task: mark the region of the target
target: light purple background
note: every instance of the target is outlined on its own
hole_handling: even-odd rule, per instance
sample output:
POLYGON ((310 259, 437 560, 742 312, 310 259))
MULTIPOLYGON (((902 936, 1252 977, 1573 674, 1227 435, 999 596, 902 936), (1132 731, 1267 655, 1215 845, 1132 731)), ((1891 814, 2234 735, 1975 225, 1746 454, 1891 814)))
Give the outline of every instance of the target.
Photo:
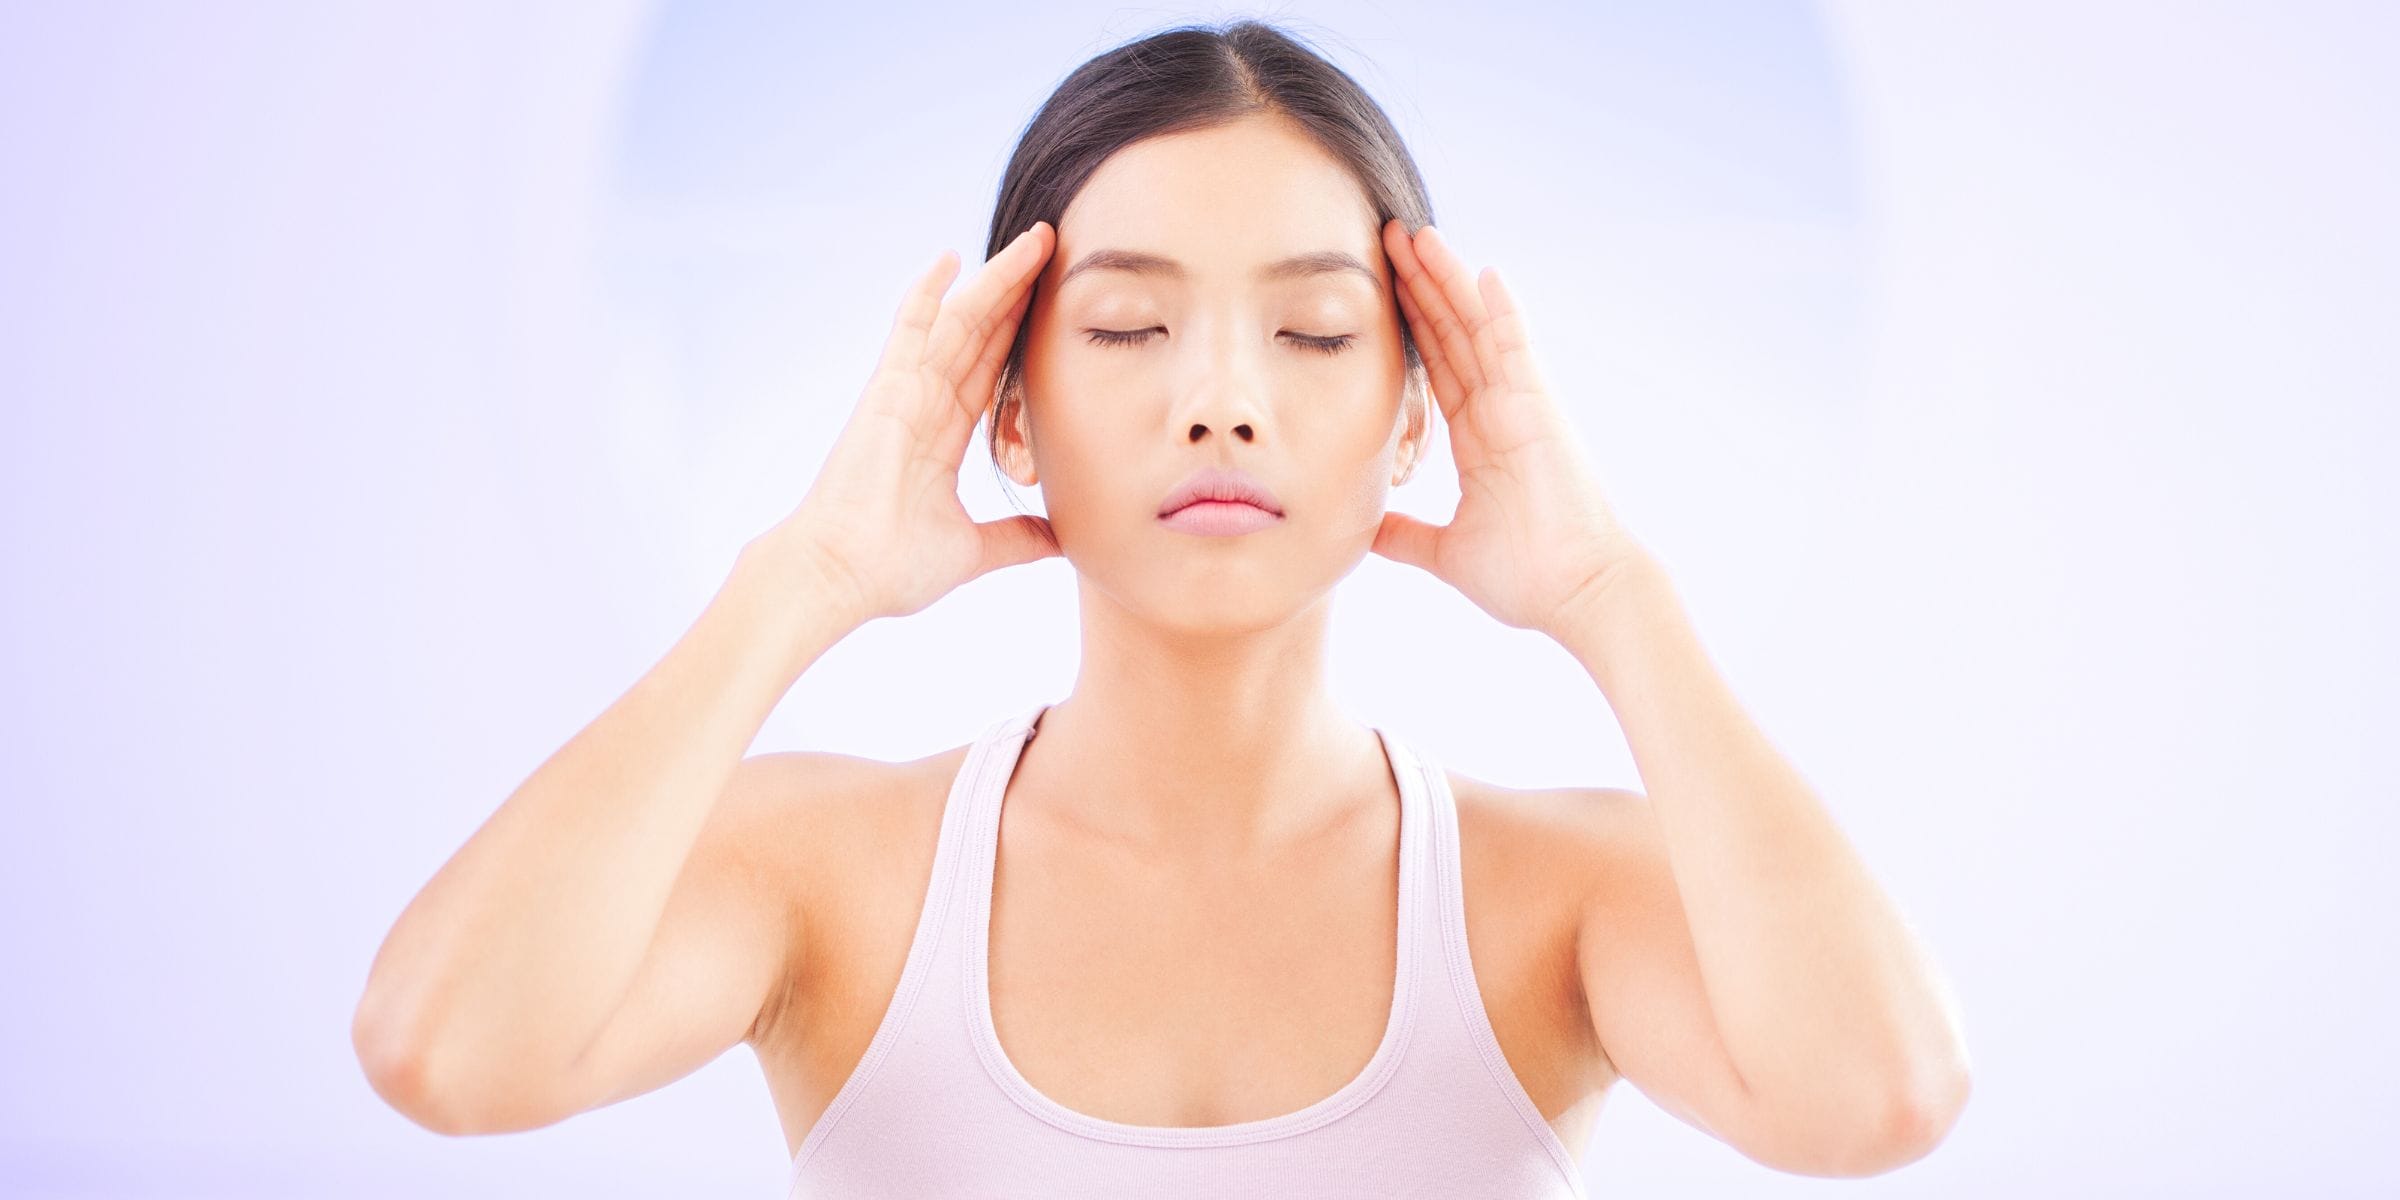
MULTIPOLYGON (((1977 1089, 1961 1124, 1931 1159, 1869 1182, 1779 1176, 1618 1089, 1583 1162, 1594 1195, 2393 1195, 2395 1102, 2394 745, 2400 213, 2400 24, 2382 4, 1697 4, 1579 7, 1324 3, 1268 10, 1357 72, 1409 137, 1454 243, 1506 272, 1619 508, 1668 563, 1738 694, 1820 791, 1937 953, 1964 1000, 1977 1089)), ((654 1093, 523 1135, 447 1140, 406 1123, 368 1090, 347 1035, 368 962, 403 903, 527 773, 663 653, 715 588, 738 546, 796 504, 867 374, 905 282, 945 246, 978 265, 993 190, 1016 131, 1059 77, 1094 51, 1170 23, 1248 10, 956 5, 909 19, 777 4, 14 5, 0 34, 0 598, 0 798, 0 1193, 11 1195, 778 1195, 787 1154, 754 1058, 744 1049, 654 1093)), ((1497 625, 1432 577, 1372 556, 1343 587, 1334 656, 1347 702, 1473 775, 1513 786, 1639 783, 1601 694, 1555 643, 1497 625)), ((810 670, 756 743, 907 759, 1067 688, 1076 650, 1070 567, 1055 560, 986 577, 911 619, 870 623, 810 670)), ((1446 449, 1394 502, 1437 521, 1456 497, 1446 449)), ((986 460, 970 457, 961 488, 979 518, 1015 511, 986 460)))

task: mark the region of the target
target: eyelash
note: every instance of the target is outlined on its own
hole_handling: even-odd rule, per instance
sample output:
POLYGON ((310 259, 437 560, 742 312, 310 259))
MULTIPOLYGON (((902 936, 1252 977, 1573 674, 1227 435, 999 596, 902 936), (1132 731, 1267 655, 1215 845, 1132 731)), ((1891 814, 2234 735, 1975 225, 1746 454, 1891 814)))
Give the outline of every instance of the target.
MULTIPOLYGON (((1320 338, 1294 334, 1289 336, 1296 338, 1305 348, 1329 355, 1341 353, 1357 340, 1355 334, 1320 338)), ((1125 346, 1138 344, 1146 340, 1153 330, 1130 331, 1090 330, 1090 340, 1098 345, 1125 346)))

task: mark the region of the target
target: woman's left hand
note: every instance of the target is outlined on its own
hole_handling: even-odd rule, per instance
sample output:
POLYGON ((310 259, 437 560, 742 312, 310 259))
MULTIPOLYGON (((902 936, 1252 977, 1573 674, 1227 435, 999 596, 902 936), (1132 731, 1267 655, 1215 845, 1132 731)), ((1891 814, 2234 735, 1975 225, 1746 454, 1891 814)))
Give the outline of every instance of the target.
POLYGON ((1475 277, 1431 224, 1412 236, 1397 217, 1383 227, 1384 248, 1398 275, 1399 300, 1410 325, 1446 426, 1459 476, 1460 500, 1448 524, 1436 526, 1396 511, 1386 512, 1371 550, 1424 569, 1448 583, 1505 625, 1551 633, 1603 593, 1611 580, 1646 556, 1643 548, 1616 520, 1573 429, 1548 392, 1535 367, 1526 324, 1494 267, 1475 277))

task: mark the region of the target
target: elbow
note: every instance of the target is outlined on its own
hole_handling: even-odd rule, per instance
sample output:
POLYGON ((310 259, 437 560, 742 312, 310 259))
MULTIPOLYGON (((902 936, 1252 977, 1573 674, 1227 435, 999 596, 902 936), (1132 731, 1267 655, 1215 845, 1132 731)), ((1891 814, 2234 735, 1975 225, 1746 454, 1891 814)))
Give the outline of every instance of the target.
POLYGON ((380 1025, 362 1018, 353 1025, 353 1048, 371 1087, 384 1102, 413 1123, 433 1133, 454 1137, 522 1132, 550 1125, 582 1108, 559 1082, 564 1074, 531 1068, 521 1055, 478 1052, 453 1040, 408 1031, 406 1026, 380 1025))
POLYGON ((1822 1173, 1829 1175, 1855 1178, 1887 1173, 1925 1158, 1944 1141, 1962 1113, 1972 1089, 1971 1078, 1963 1060, 1936 1072, 1928 1072, 1929 1078, 1909 1088, 1895 1089, 1883 1103, 1868 1110, 1874 1118, 1862 1124, 1852 1144, 1822 1173))
POLYGON ((1964 1067, 1924 1075, 1918 1083, 1840 1096, 1820 1094, 1755 1111, 1745 1133, 1732 1143, 1754 1162, 1788 1173, 1819 1178, 1862 1178, 1890 1172, 1927 1156, 1945 1139, 1965 1106, 1971 1085, 1964 1067))
POLYGON ((425 1056, 409 1049, 377 1043, 357 1045, 358 1057, 371 1089, 392 1109, 424 1129, 452 1137, 475 1132, 439 1101, 439 1093, 431 1084, 425 1056))
POLYGON ((433 1057, 422 1040, 394 1028, 391 1022, 377 1020, 370 1004, 362 1002, 351 1027, 353 1050, 372 1090, 390 1107, 421 1128, 448 1136, 462 1136, 482 1131, 462 1116, 455 1106, 445 1102, 431 1066, 433 1057))

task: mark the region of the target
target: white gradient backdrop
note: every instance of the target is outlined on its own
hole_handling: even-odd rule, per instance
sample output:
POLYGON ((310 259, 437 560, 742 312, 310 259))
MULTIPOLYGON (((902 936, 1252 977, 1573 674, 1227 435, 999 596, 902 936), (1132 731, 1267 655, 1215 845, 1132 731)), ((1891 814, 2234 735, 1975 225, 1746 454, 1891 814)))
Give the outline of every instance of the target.
MULTIPOLYGON (((1867 4, 1443 5, 1294 3, 1259 12, 1319 39, 1383 101, 1419 156, 1442 227, 1474 262, 1503 268, 1620 508, 1669 564, 1737 692, 1822 793, 1938 954, 1964 1001, 1977 1090, 1953 1137, 1928 1160, 1866 1182, 1779 1176, 1618 1089, 1582 1164, 1593 1195, 2394 1195, 2400 1168, 2379 1146, 2400 1116, 2393 784, 2400 243, 2399 20, 2382 4, 1867 4)), ((347 1029, 370 957, 403 903, 527 772, 641 674, 699 612, 741 543, 796 504, 866 376, 903 285, 944 246, 975 264, 1011 138, 1065 70, 1128 36, 1241 8, 955 5, 912 18, 775 4, 10 5, 0 32, 0 1109, 0 1193, 12 1196, 779 1195, 786 1153, 755 1059, 744 1049, 654 1093, 519 1136, 438 1138, 380 1104, 352 1058, 347 1029)), ((1497 625, 1431 576, 1370 557, 1338 600, 1337 685, 1358 713, 1497 783, 1639 785, 1603 697, 1554 643, 1497 625)), ((1070 568, 1057 560, 987 576, 916 616, 860 629, 800 681, 756 745, 915 758, 1068 687, 1077 647, 1070 568)), ((1039 507, 971 456, 961 486, 978 517, 1039 507)), ((1437 521, 1456 497, 1446 453, 1395 498, 1437 521)))

